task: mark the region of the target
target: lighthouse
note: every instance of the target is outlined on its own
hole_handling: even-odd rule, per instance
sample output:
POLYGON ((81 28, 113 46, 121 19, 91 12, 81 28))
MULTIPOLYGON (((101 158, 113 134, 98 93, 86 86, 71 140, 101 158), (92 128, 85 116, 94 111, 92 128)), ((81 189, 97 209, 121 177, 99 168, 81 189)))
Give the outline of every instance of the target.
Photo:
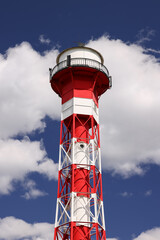
POLYGON ((70 48, 63 51, 57 56, 57 65, 50 69, 50 81, 52 89, 61 99, 61 119, 60 136, 59 159, 58 185, 54 236, 54 240, 106 240, 105 222, 103 201, 102 184, 101 152, 100 145, 99 104, 98 102, 101 95, 111 88, 112 80, 107 69, 104 65, 104 61, 102 55, 94 49, 82 46, 70 48))

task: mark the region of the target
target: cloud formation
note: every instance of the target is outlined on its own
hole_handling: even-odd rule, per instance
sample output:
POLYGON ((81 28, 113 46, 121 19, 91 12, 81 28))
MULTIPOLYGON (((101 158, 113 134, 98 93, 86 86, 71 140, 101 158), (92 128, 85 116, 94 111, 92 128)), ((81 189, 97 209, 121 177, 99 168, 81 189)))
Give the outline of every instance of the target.
MULTIPOLYGON (((47 158, 47 153, 42 145, 39 141, 31 142, 28 138, 21 141, 14 138, 18 135, 23 136, 36 130, 44 131, 45 125, 44 117, 48 116, 53 119, 58 119, 60 115, 60 106, 58 97, 52 91, 49 82, 49 67, 54 65, 58 50, 50 50, 42 55, 33 49, 29 43, 24 42, 19 45, 8 49, 5 55, 0 55, 0 137, 0 194, 8 194, 14 190, 15 182, 19 181, 23 182, 29 173, 33 172, 37 172, 48 177, 48 179, 54 179, 57 174, 57 165, 51 159, 47 158)), ((32 186, 24 196, 28 199, 44 195, 44 192, 37 189, 36 186, 32 186)))
POLYGON ((128 198, 133 196, 133 193, 130 192, 126 192, 126 191, 119 194, 123 197, 127 197, 128 198))
POLYGON ((147 196, 147 197, 152 195, 152 190, 150 190, 152 189, 148 190, 145 192, 145 196, 147 196))
POLYGON ((5 55, 0 55, 0 117, 0 138, 6 138, 15 136, 18 134, 26 134, 31 132, 37 129, 43 130, 45 126, 44 118, 48 116, 54 119, 59 118, 60 114, 60 104, 54 104, 60 101, 56 95, 52 91, 49 82, 49 67, 55 65, 55 61, 58 51, 56 50, 52 50, 43 54, 43 56, 33 49, 29 43, 23 42, 22 44, 18 45, 13 48, 8 49, 5 55))
POLYGON ((35 198, 46 196, 47 194, 47 193, 38 189, 37 190, 36 183, 32 180, 28 180, 23 184, 25 189, 27 190, 23 196, 22 194, 22 197, 28 200, 33 199, 37 199, 35 198))
POLYGON ((119 240, 116 238, 106 238, 106 240, 119 240))
POLYGON ((0 239, 7 240, 25 240, 49 240, 53 239, 54 224, 44 223, 37 223, 31 224, 24 221, 25 220, 18 219, 14 217, 5 217, 7 218, 0 219, 0 239))
POLYGON ((151 39, 155 34, 155 30, 151 29, 150 30, 147 26, 146 28, 142 29, 138 32, 137 36, 136 36, 138 40, 137 41, 136 43, 138 44, 142 44, 147 41, 151 41, 151 39))
POLYGON ((45 44, 49 44, 51 42, 50 39, 44 37, 44 35, 40 35, 39 40, 41 43, 45 44))
MULTIPOLYGON (((21 141, 19 140, 7 139, 9 140, 0 140, 0 194, 8 194, 14 190, 14 183, 18 181, 24 181, 28 174, 32 172, 37 172, 45 176, 49 179, 57 179, 57 170, 58 166, 52 160, 48 158, 45 150, 43 147, 41 142, 37 141, 32 142, 28 138, 21 141)), ((35 193, 36 187, 30 184, 30 187, 28 186, 30 190, 30 198, 38 194, 38 192, 35 193)))
POLYGON ((132 240, 159 240, 160 234, 160 228, 154 228, 152 229, 142 233, 137 237, 132 240))
POLYGON ((101 140, 103 160, 103 168, 107 169, 124 176, 124 177, 128 177, 134 174, 144 174, 143 164, 152 163, 160 165, 160 110, 160 83, 159 79, 160 73, 160 64, 154 56, 147 53, 145 49, 135 44, 127 44, 119 40, 114 40, 104 36, 98 39, 90 41, 87 46, 94 48, 100 52, 104 56, 105 63, 113 78, 113 88, 103 95, 100 101, 100 113, 101 135, 101 140))

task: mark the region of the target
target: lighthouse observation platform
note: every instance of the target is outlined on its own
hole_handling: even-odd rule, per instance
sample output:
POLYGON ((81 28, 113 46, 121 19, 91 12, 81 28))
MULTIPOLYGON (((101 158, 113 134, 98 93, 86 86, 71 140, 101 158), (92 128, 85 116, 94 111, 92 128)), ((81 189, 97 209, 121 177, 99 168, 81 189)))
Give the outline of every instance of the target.
POLYGON ((53 76, 53 75, 59 71, 64 69, 68 67, 88 67, 96 69, 100 71, 101 71, 107 75, 108 78, 109 76, 109 72, 107 68, 101 63, 95 60, 86 58, 70 58, 70 59, 68 58, 67 60, 63 60, 63 61, 58 63, 54 68, 50 70, 50 80, 53 76))
POLYGON ((109 81, 109 87, 113 86, 112 85, 112 80, 110 76, 109 77, 109 72, 107 68, 103 65, 104 60, 101 54, 95 50, 91 48, 85 47, 74 47, 65 50, 58 55, 57 60, 56 59, 57 64, 54 68, 50 68, 50 81, 54 75, 58 72, 69 67, 80 67, 91 68, 100 71, 106 75, 108 77, 109 81))

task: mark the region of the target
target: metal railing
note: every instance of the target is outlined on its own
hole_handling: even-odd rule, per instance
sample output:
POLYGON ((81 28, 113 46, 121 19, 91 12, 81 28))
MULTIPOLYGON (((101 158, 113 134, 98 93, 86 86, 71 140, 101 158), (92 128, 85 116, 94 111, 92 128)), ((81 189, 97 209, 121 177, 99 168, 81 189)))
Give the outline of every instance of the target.
POLYGON ((109 76, 109 72, 107 68, 101 63, 95 60, 86 58, 72 58, 68 60, 65 60, 59 63, 52 69, 50 69, 50 79, 52 79, 53 75, 59 71, 68 67, 73 66, 71 67, 77 66, 90 67, 95 69, 99 69, 98 70, 103 72, 107 75, 110 80, 111 77, 109 76))

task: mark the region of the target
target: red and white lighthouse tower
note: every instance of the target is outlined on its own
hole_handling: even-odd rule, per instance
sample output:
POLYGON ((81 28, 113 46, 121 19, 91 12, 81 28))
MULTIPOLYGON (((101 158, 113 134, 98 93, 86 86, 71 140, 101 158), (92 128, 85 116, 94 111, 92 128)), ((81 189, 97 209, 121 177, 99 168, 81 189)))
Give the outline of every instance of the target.
POLYGON ((107 69, 103 64, 103 58, 100 53, 93 49, 85 47, 74 47, 65 50, 58 55, 57 60, 57 65, 52 69, 50 69, 50 81, 52 88, 62 99, 61 123, 60 138, 59 163, 58 190, 56 212, 55 223, 54 240, 102 240, 106 240, 105 225, 103 203, 101 165, 100 136, 99 135, 99 111, 98 102, 99 98, 105 91, 111 87, 111 78, 107 69))

